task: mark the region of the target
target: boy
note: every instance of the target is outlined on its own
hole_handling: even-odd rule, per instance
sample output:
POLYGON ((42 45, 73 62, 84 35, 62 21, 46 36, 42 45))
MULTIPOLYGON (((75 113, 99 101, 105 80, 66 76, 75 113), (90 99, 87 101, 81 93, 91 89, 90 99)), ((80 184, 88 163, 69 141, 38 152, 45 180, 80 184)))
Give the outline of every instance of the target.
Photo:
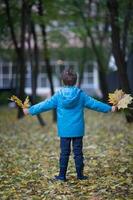
POLYGON ((72 141, 76 171, 77 175, 77 179, 83 180, 88 178, 83 174, 84 164, 83 159, 84 161, 82 149, 83 143, 82 144, 84 133, 84 108, 88 108, 99 112, 105 112, 105 113, 110 111, 114 112, 116 107, 112 106, 112 107, 108 105, 96 100, 89 96, 87 94, 77 87, 75 85, 77 81, 77 75, 73 70, 69 69, 63 71, 62 75, 62 79, 64 84, 64 87, 59 91, 54 94, 51 98, 32 106, 28 109, 23 110, 25 114, 29 114, 34 115, 53 109, 56 109, 57 115, 57 119, 58 135, 60 138, 60 146, 61 150, 60 157, 60 168, 59 175, 54 177, 57 181, 58 180, 66 181, 66 175, 69 158, 70 153, 71 149, 71 143, 72 141))

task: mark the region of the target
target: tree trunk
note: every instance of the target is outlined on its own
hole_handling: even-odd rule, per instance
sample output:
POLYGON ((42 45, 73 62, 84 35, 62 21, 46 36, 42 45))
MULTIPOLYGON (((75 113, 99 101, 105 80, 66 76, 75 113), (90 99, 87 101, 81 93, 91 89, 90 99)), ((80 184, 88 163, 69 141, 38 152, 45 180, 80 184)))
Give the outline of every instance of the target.
MULTIPOLYGON (((118 72, 120 83, 120 85, 123 91, 127 93, 131 93, 131 90, 129 84, 127 72, 127 64, 125 60, 125 55, 121 46, 120 30, 119 25, 118 19, 119 15, 118 10, 118 5, 119 7, 117 0, 108 0, 107 3, 109 4, 107 4, 110 16, 110 20, 112 31, 111 33, 113 53, 117 67, 118 67, 118 72)), ((128 122, 133 122, 133 111, 131 110, 130 110, 128 115, 127 113, 126 117, 128 122)))
POLYGON ((102 98, 104 102, 108 102, 108 89, 107 85, 106 74, 104 70, 103 71, 99 69, 98 68, 99 80, 100 86, 102 93, 103 97, 102 98), (106 87, 105 85, 106 83, 106 87))
POLYGON ((99 53, 94 40, 92 35, 88 29, 88 34, 91 40, 92 47, 95 54, 98 66, 99 80, 100 84, 100 88, 102 92, 103 97, 102 98, 104 102, 107 102, 108 100, 108 87, 106 79, 106 72, 105 67, 103 63, 104 63, 102 60, 103 57, 102 57, 100 53, 99 53))
MULTIPOLYGON (((6 16, 7 14, 7 20, 11 34, 12 39, 15 49, 17 56, 17 60, 19 64, 19 75, 18 92, 18 96, 23 100, 25 95, 24 95, 25 77, 25 68, 26 70, 25 63, 25 36, 26 28, 27 10, 27 5, 25 1, 26 0, 22 0, 21 17, 21 23, 20 32, 21 34, 19 43, 18 40, 17 42, 14 25, 12 20, 11 13, 10 9, 9 0, 4 0, 5 6, 6 16), (20 46, 19 44, 20 42, 20 46)), ((18 118, 20 118, 24 116, 22 109, 18 108, 18 118)))
MULTIPOLYGON (((42 22, 41 24, 41 28, 43 39, 44 53, 44 57, 46 66, 47 76, 48 74, 48 79, 50 84, 51 94, 52 96, 54 93, 54 87, 52 77, 52 70, 51 68, 49 55, 47 41, 46 27, 45 26, 42 22)), ((41 17, 43 16, 43 4, 42 0, 39 0, 38 12, 41 17)), ((54 109, 53 114, 53 120, 56 121, 56 113, 54 109)))
MULTIPOLYGON (((19 80, 18 97, 23 100, 24 100, 25 94, 24 90, 25 86, 25 74, 26 70, 25 61, 23 49, 20 49, 19 65, 20 70, 19 68, 19 70, 20 74, 19 72, 20 75, 19 80)), ((18 118, 22 118, 24 116, 23 112, 21 108, 18 108, 18 118)))
POLYGON ((127 74, 127 68, 125 59, 124 54, 121 47, 120 31, 118 19, 119 16, 118 11, 118 4, 117 0, 108 0, 108 6, 110 17, 110 21, 112 30, 111 34, 112 42, 112 47, 113 53, 117 67, 118 67, 118 72, 121 86, 124 91, 124 92, 129 93, 131 92, 129 85, 127 74))
MULTIPOLYGON (((27 20, 27 4, 25 0, 22 0, 21 17, 21 28, 20 26, 21 31, 20 42, 20 46, 18 56, 19 54, 20 72, 20 83, 19 92, 18 96, 23 100, 25 96, 24 87, 25 89, 25 76, 26 70, 25 59, 26 61, 25 54, 25 36, 26 32, 27 20)), ((22 118, 24 115, 23 111, 21 110, 23 109, 18 109, 18 118, 22 118)))
MULTIPOLYGON (((34 42, 34 56, 35 64, 32 63, 32 54, 31 57, 32 73, 32 100, 34 104, 36 101, 36 92, 37 84, 37 80, 39 65, 39 55, 38 51, 37 38, 34 24, 33 23, 32 21, 31 23, 31 31, 33 36, 34 42)), ((46 124, 40 114, 38 114, 37 117, 39 122, 41 126, 45 126, 46 124)))
POLYGON ((78 81, 79 88, 81 86, 83 78, 84 72, 84 68, 87 54, 86 48, 87 50, 87 37, 86 37, 84 38, 83 39, 83 50, 82 59, 79 72, 79 83, 78 81))

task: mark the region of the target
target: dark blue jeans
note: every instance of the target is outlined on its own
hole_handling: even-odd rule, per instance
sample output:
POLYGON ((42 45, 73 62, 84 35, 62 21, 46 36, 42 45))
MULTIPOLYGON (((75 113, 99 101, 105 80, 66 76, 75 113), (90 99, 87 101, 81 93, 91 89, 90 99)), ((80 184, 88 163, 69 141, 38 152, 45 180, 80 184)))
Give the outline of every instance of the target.
POLYGON ((79 177, 83 175, 83 169, 84 165, 83 161, 84 159, 82 150, 83 144, 83 137, 72 137, 74 138, 61 137, 60 140, 60 146, 61 150, 60 157, 60 176, 65 176, 67 169, 69 158, 71 150, 71 141, 72 143, 74 156, 75 164, 77 175, 79 177))

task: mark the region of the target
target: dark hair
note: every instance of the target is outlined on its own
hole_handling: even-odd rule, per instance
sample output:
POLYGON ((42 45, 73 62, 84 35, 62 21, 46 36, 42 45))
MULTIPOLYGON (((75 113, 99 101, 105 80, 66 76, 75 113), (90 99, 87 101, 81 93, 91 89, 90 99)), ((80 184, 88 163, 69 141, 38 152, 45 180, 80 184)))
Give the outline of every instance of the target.
POLYGON ((66 69, 62 72, 62 76, 61 77, 63 81, 64 85, 72 86, 76 84, 77 80, 77 75, 73 70, 69 68, 70 69, 66 69))

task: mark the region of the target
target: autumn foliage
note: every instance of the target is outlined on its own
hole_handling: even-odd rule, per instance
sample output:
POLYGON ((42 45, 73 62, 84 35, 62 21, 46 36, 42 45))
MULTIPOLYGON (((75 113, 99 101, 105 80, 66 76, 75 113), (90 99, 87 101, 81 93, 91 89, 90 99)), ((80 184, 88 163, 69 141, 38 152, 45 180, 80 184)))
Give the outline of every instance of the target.
POLYGON ((17 105, 18 106, 22 108, 22 109, 30 107, 30 103, 28 95, 23 103, 17 96, 13 95, 10 99, 10 100, 15 102, 17 105))
POLYGON ((116 89, 114 93, 109 93, 109 101, 108 99, 109 103, 110 103, 115 106, 117 106, 118 110, 121 109, 129 108, 128 107, 128 105, 131 104, 133 99, 130 94, 126 94, 121 90, 116 89))
POLYGON ((0 170, 1 174, 0 191, 0 199, 3 200, 78 200, 131 200, 133 196, 133 181, 132 177, 133 165, 133 158, 132 154, 133 150, 133 136, 132 132, 133 128, 133 124, 127 124, 124 116, 120 113, 109 113, 107 114, 94 112, 89 110, 85 112, 86 126, 86 135, 84 138, 85 175, 88 176, 88 180, 82 181, 77 181, 73 156, 70 156, 70 159, 67 176, 68 181, 64 183, 54 181, 53 177, 58 174, 59 154, 60 154, 59 139, 56 135, 56 125, 52 121, 52 113, 43 113, 43 117, 47 119, 47 125, 43 128, 39 125, 34 117, 28 116, 18 121, 16 118, 17 109, 1 108, 0 122, 0 133, 1 147, 0 151, 1 157, 0 170))

